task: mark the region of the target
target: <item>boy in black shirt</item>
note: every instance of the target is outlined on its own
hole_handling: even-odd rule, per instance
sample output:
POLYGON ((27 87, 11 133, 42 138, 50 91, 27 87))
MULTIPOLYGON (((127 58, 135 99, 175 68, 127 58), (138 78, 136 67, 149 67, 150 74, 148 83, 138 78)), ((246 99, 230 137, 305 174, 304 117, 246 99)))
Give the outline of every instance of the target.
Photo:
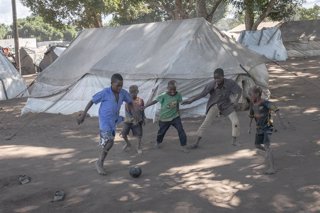
POLYGON ((256 124, 256 131, 255 144, 256 148, 260 149, 266 152, 266 156, 265 157, 267 169, 265 173, 266 174, 270 175, 275 173, 273 156, 272 151, 270 147, 270 142, 271 135, 273 131, 273 126, 271 118, 271 111, 275 112, 281 126, 284 127, 281 119, 279 113, 279 109, 271 102, 267 100, 261 98, 262 92, 262 88, 254 86, 251 90, 251 95, 250 93, 251 99, 250 111, 249 118, 250 116, 249 135, 251 132, 251 124, 254 117, 256 124))

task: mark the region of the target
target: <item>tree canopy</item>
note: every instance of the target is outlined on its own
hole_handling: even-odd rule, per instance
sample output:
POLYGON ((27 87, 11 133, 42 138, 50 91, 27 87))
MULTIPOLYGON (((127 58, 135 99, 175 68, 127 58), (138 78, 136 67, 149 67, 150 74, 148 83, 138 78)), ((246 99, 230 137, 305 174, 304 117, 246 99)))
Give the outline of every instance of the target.
MULTIPOLYGON (((75 27, 71 26, 65 26, 62 28, 56 28, 53 26, 49 24, 44 22, 43 18, 42 18, 38 16, 31 16, 26 18, 17 20, 18 24, 18 28, 19 36, 23 38, 36 38, 38 42, 39 41, 62 40, 66 41, 70 41, 74 39, 77 34, 77 31, 75 27)), ((2 24, 0 26, 0 38, 3 39, 7 38, 10 34, 12 38, 13 37, 12 32, 12 26, 9 26, 2 24)))
MULTIPOLYGON (((256 30, 259 24, 267 18, 274 20, 282 20, 292 16, 297 11, 296 8, 302 4, 305 0, 67 0, 21 0, 24 5, 28 7, 36 15, 43 17, 44 21, 58 27, 64 26, 66 24, 73 24, 79 28, 102 27, 104 18, 113 16, 111 25, 119 25, 140 23, 199 17, 203 17, 208 21, 213 23, 225 16, 229 4, 231 4, 237 8, 237 14, 244 14, 244 20, 247 30, 256 30)), ((309 18, 306 11, 300 11, 305 18, 309 18)))

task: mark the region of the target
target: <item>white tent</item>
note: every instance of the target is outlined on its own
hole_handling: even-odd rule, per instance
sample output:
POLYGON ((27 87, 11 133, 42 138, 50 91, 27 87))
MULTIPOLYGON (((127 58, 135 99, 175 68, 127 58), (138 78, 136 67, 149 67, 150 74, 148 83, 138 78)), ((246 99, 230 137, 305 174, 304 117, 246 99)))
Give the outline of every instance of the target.
POLYGON ((1 50, 0 51, 0 100, 5 100, 14 98, 19 97, 27 96, 28 94, 27 88, 25 83, 21 76, 17 71, 13 65, 11 63, 3 54, 1 50))
POLYGON ((307 20, 303 21, 292 21, 283 23, 280 28, 282 33, 282 38, 285 46, 288 52, 288 57, 305 57, 320 56, 320 20, 307 20))
POLYGON ((50 46, 44 54, 43 58, 39 64, 40 71, 42 71, 57 59, 63 52, 66 48, 67 47, 54 46, 50 46))
POLYGON ((288 57, 288 55, 285 47, 282 41, 281 32, 279 28, 275 27, 271 28, 266 28, 261 30, 253 31, 242 31, 241 35, 239 37, 238 42, 248 48, 272 60, 281 61, 285 61, 288 57))
MULTIPOLYGON (((221 67, 225 70, 226 77, 237 80, 242 87, 248 87, 255 83, 267 90, 268 84, 268 73, 264 63, 266 59, 253 53, 225 37, 215 28, 203 19, 180 20, 157 23, 142 24, 112 28, 87 29, 83 31, 70 45, 57 60, 48 67, 40 74, 31 88, 31 96, 22 112, 41 112, 70 114, 84 109, 87 103, 95 93, 110 85, 110 78, 113 73, 121 73, 124 78, 124 88, 128 89, 131 84, 139 85, 140 95, 147 102, 165 90, 168 81, 172 79, 177 80, 179 90, 185 98, 193 95, 201 91, 206 83, 212 79, 214 69, 221 67)), ((205 113, 206 100, 202 99, 182 109, 183 116, 199 116, 205 113)), ((154 118, 159 105, 146 109, 146 117, 154 118)), ((88 113, 97 116, 98 112, 98 106, 94 106, 88 113)))

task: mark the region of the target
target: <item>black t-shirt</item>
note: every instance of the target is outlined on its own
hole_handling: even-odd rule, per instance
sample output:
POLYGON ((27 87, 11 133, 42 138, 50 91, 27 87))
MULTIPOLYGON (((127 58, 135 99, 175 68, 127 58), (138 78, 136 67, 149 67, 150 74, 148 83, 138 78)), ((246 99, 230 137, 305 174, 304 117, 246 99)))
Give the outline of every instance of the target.
POLYGON ((276 106, 276 105, 271 102, 267 100, 263 100, 261 103, 257 104, 250 103, 250 110, 249 117, 254 118, 255 118, 258 134, 261 130, 262 131, 272 130, 273 125, 272 123, 271 114, 272 110, 273 112, 277 112, 279 110, 276 106))

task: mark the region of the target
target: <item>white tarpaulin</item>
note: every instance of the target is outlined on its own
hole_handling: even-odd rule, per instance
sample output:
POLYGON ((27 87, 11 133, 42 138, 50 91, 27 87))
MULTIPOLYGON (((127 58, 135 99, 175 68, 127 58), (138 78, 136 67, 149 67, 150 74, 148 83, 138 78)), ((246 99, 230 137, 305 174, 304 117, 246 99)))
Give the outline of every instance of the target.
POLYGON ((280 28, 282 33, 282 38, 285 46, 288 52, 288 57, 305 57, 320 56, 320 20, 307 20, 303 21, 292 21, 283 23, 280 28))
POLYGON ((281 32, 279 28, 273 27, 275 28, 268 28, 260 30, 254 31, 242 31, 241 35, 239 37, 238 42, 245 46, 246 47, 272 60, 281 61, 285 61, 288 57, 286 49, 282 41, 281 32))
MULTIPOLYGON (((268 84, 268 73, 264 63, 266 59, 253 53, 247 49, 222 36, 219 31, 203 19, 180 20, 157 23, 142 24, 109 28, 90 29, 84 30, 56 60, 40 74, 31 88, 31 96, 22 112, 42 112, 70 114, 84 109, 87 103, 95 93, 110 85, 110 78, 113 73, 121 73, 124 78, 124 88, 128 89, 131 84, 139 85, 140 95, 146 102, 166 90, 167 81, 174 79, 178 82, 178 89, 182 94, 186 98, 199 93, 212 78, 214 69, 220 67, 224 69, 226 77, 237 80, 241 86, 247 87, 255 83, 267 90, 268 84)), ((183 116, 197 116, 205 114, 205 98, 181 109, 183 116)), ((146 109, 147 118, 154 118, 159 106, 157 105, 146 109)), ((88 112, 92 115, 97 116, 99 106, 95 106, 88 112)))
POLYGON ((7 58, 3 55, 3 54, 0 49, 0 100, 12 99, 13 98, 27 96, 28 94, 27 88, 25 83, 21 76, 17 71, 15 68, 7 58))

